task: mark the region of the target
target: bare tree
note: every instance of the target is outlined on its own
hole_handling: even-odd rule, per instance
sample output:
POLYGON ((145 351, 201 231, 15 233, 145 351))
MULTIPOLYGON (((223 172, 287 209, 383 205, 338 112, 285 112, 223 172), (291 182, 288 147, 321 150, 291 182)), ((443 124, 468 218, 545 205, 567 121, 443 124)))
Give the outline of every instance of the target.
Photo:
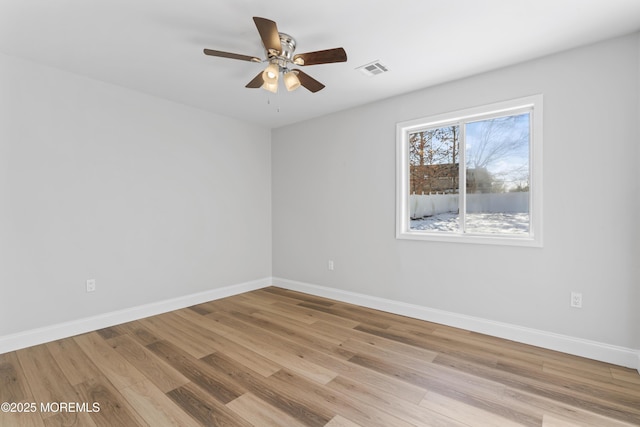
POLYGON ((471 170, 479 173, 484 170, 491 178, 493 191, 501 192, 507 190, 505 183, 512 182, 511 186, 518 186, 527 185, 529 177, 529 128, 528 124, 529 113, 514 115, 475 122, 467 125, 466 142, 466 160, 468 177, 471 170))
POLYGON ((457 184, 458 166, 456 162, 458 156, 459 144, 458 139, 459 131, 458 126, 447 126, 449 127, 434 128, 415 132, 409 135, 410 186, 411 193, 418 193, 436 191, 457 191, 457 184))
POLYGON ((450 163, 455 164, 458 156, 459 145, 458 140, 458 126, 447 126, 449 127, 435 128, 417 132, 410 134, 409 139, 409 155, 410 165, 418 166, 450 163))
POLYGON ((528 127, 518 126, 518 120, 522 121, 524 115, 503 117, 477 122, 468 125, 468 129, 473 127, 473 132, 467 132, 467 166, 475 168, 489 168, 492 163, 509 157, 520 156, 528 151, 528 147, 529 131, 528 127))

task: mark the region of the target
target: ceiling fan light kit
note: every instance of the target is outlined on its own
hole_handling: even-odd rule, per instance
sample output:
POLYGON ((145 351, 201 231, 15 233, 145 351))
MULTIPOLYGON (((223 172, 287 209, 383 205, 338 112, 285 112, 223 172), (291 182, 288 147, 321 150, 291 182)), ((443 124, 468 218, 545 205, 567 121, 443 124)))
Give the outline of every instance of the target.
POLYGON ((277 94, 279 79, 279 75, 283 76, 284 85, 288 91, 293 91, 302 86, 314 93, 324 88, 324 85, 299 69, 292 69, 293 65, 304 66, 347 61, 347 56, 344 48, 337 48, 294 55, 296 44, 295 39, 290 35, 278 32, 276 23, 266 18, 254 17, 253 19, 263 43, 267 58, 263 60, 252 56, 238 54, 209 49, 203 49, 206 55, 253 62, 267 62, 268 66, 246 85, 247 88, 261 88, 277 94))

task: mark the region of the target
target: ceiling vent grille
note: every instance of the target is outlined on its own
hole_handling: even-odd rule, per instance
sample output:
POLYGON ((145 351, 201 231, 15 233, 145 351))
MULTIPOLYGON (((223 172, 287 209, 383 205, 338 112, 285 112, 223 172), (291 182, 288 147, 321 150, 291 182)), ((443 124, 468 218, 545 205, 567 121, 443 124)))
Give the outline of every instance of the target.
POLYGON ((389 71, 388 68, 378 61, 375 61, 368 64, 363 65, 357 68, 360 72, 368 76, 372 76, 384 73, 389 71))

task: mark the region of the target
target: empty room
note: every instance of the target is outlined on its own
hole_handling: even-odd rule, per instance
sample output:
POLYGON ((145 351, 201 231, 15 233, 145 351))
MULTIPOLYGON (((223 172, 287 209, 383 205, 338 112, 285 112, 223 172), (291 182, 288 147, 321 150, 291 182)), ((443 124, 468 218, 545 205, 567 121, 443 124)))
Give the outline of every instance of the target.
POLYGON ((436 0, 291 2, 287 1, 91 1, 1 0, 0 5, 0 427, 45 426, 636 426, 640 425, 640 5, 637 0, 436 0))

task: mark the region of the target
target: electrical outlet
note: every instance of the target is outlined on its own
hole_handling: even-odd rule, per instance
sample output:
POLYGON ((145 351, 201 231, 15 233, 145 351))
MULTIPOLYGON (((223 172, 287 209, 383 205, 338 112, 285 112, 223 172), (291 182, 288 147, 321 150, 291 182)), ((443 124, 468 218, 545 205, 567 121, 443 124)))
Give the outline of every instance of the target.
POLYGON ((328 270, 333 271, 334 269, 334 261, 332 260, 328 260, 328 270))
POLYGON ((96 289, 96 280, 94 279, 88 279, 86 282, 86 292, 94 292, 96 289))
POLYGON ((571 307, 578 308, 582 308, 582 293, 578 292, 571 292, 571 307))

